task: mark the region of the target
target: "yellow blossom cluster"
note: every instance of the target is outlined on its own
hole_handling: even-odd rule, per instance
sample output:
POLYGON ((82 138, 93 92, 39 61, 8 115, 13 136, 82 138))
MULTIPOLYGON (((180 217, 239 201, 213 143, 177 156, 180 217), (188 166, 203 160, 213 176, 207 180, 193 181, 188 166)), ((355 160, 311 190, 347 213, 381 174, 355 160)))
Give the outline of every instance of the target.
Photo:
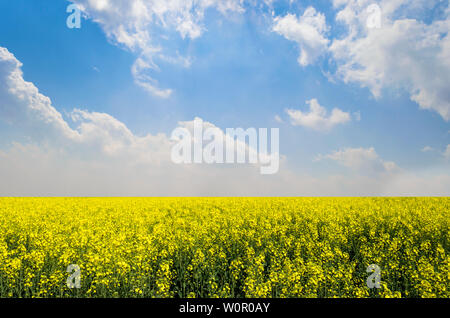
POLYGON ((0 198, 0 297, 450 297, 449 198, 0 198), (80 268, 80 288, 69 288, 67 267, 74 263, 80 268), (369 288, 367 282, 371 273, 366 270, 373 263, 380 268, 380 288, 369 288))

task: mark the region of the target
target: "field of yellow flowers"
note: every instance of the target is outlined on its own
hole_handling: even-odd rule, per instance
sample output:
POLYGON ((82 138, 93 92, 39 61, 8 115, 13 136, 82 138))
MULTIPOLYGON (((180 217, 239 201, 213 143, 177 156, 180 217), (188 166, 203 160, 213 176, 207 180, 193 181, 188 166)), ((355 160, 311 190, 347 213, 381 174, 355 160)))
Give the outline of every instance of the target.
POLYGON ((83 198, 0 198, 0 297, 450 297, 450 283, 449 224, 450 198, 83 198), (368 288, 366 281, 370 274, 366 269, 372 263, 380 267, 380 288, 368 288), (69 288, 67 282, 71 272, 66 269, 73 264, 79 267, 79 288, 69 288))

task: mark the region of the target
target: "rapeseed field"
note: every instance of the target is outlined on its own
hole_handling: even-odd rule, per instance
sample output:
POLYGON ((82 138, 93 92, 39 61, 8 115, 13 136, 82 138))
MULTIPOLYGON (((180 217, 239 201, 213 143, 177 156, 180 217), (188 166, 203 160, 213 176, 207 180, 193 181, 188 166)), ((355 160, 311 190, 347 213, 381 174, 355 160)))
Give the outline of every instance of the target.
POLYGON ((449 198, 0 198, 0 297, 450 297, 449 198), (366 270, 372 263, 379 268, 379 288, 369 288, 367 282, 372 274, 366 270), (68 283, 73 275, 72 268, 78 268, 79 285, 68 283))

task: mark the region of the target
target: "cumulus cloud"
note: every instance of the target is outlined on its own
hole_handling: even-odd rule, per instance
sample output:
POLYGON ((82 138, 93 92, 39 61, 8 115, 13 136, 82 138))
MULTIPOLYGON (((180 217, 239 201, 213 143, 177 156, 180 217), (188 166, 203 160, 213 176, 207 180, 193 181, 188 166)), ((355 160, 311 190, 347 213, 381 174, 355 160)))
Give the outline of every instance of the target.
POLYGON ((272 30, 286 38, 286 39, 297 43, 300 49, 300 55, 297 62, 302 66, 306 66, 315 62, 317 58, 327 51, 329 41, 326 37, 326 33, 328 29, 325 17, 322 13, 318 12, 312 7, 308 7, 304 12, 302 16, 298 17, 293 14, 288 14, 283 17, 275 17, 273 21, 274 24, 272 30))
POLYGON ((374 1, 368 0, 336 0, 332 3, 338 11, 336 17, 337 22, 343 24, 347 29, 347 33, 343 38, 335 39, 329 49, 337 66, 337 76, 347 83, 352 82, 369 88, 375 97, 380 97, 384 88, 391 87, 401 89, 409 93, 411 100, 417 103, 421 109, 433 110, 441 115, 446 121, 450 121, 450 97, 448 86, 450 79, 450 35, 448 31, 450 27, 450 9, 443 12, 442 17, 429 23, 423 21, 419 13, 426 11, 435 5, 437 1, 382 0, 378 4, 379 12, 372 12, 367 10, 374 1), (380 27, 369 27, 367 22, 371 14, 379 14, 380 27))
POLYGON ((162 149, 169 149, 170 144, 168 139, 162 134, 155 136, 150 135, 141 137, 135 135, 122 123, 108 114, 84 111, 76 109, 69 115, 76 127, 72 129, 69 124, 53 106, 50 99, 39 92, 38 88, 32 83, 24 80, 21 68, 22 64, 6 49, 0 47, 0 98, 1 102, 0 107, 1 118, 10 126, 21 129, 22 133, 31 137, 36 141, 50 143, 56 146, 72 150, 76 154, 89 154, 94 151, 97 155, 103 155, 111 157, 126 157, 135 161, 161 161, 156 155, 167 152, 162 149))
POLYGON ((132 68, 132 73, 137 84, 155 96, 166 98, 172 94, 173 90, 160 88, 158 81, 154 77, 154 73, 160 71, 156 62, 157 58, 170 61, 187 66, 186 58, 174 57, 164 51, 164 47, 159 44, 159 30, 175 31, 183 38, 194 39, 200 37, 205 30, 203 23, 205 12, 209 9, 215 9, 225 15, 231 12, 243 13, 243 0, 167 0, 163 1, 157 0, 70 0, 78 5, 87 17, 99 24, 109 39, 114 43, 135 53, 138 57, 132 68))
POLYGON ((15 58, 6 48, 0 47, 0 113, 0 118, 6 123, 34 133, 37 137, 40 135, 41 122, 46 123, 46 130, 51 131, 57 138, 77 138, 77 132, 72 130, 67 123, 63 119, 60 113, 52 106, 49 98, 39 93, 38 89, 31 83, 24 80, 22 70, 22 63, 15 58))
POLYGON ((398 169, 397 165, 391 161, 386 161, 379 157, 374 148, 373 147, 369 148, 346 148, 342 150, 336 151, 330 154, 324 155, 320 155, 315 159, 319 161, 325 159, 329 159, 334 161, 345 167, 349 168, 356 171, 360 173, 389 173, 396 172, 398 169))
POLYGON ((351 115, 348 113, 336 108, 333 109, 329 115, 327 111, 324 107, 320 105, 316 98, 305 102, 310 106, 309 107, 309 112, 303 112, 299 110, 287 109, 286 111, 291 120, 292 125, 297 126, 301 126, 320 131, 327 131, 340 124, 344 124, 351 121, 351 115))

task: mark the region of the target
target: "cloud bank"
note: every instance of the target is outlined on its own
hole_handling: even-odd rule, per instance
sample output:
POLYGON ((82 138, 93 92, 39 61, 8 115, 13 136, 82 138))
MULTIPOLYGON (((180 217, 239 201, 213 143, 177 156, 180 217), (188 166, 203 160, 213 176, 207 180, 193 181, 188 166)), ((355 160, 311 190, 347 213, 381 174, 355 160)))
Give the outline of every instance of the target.
MULTIPOLYGON (((25 140, 12 140, 9 145, 0 149, 0 195, 5 196, 293 196, 376 195, 449 195, 450 176, 427 173, 415 174, 397 171, 394 164, 379 158, 374 149, 348 149, 325 156, 351 169, 364 169, 368 166, 374 167, 372 175, 331 173, 325 177, 317 177, 291 170, 288 159, 281 160, 279 174, 263 177, 256 166, 248 165, 174 165, 170 159, 172 142, 166 134, 138 136, 119 120, 107 114, 75 109, 65 118, 52 104, 51 100, 39 92, 37 87, 23 78, 22 65, 7 49, 0 47, 0 123, 2 128, 13 130, 25 140)), ((181 127, 189 128, 193 122, 180 122, 181 127)))

